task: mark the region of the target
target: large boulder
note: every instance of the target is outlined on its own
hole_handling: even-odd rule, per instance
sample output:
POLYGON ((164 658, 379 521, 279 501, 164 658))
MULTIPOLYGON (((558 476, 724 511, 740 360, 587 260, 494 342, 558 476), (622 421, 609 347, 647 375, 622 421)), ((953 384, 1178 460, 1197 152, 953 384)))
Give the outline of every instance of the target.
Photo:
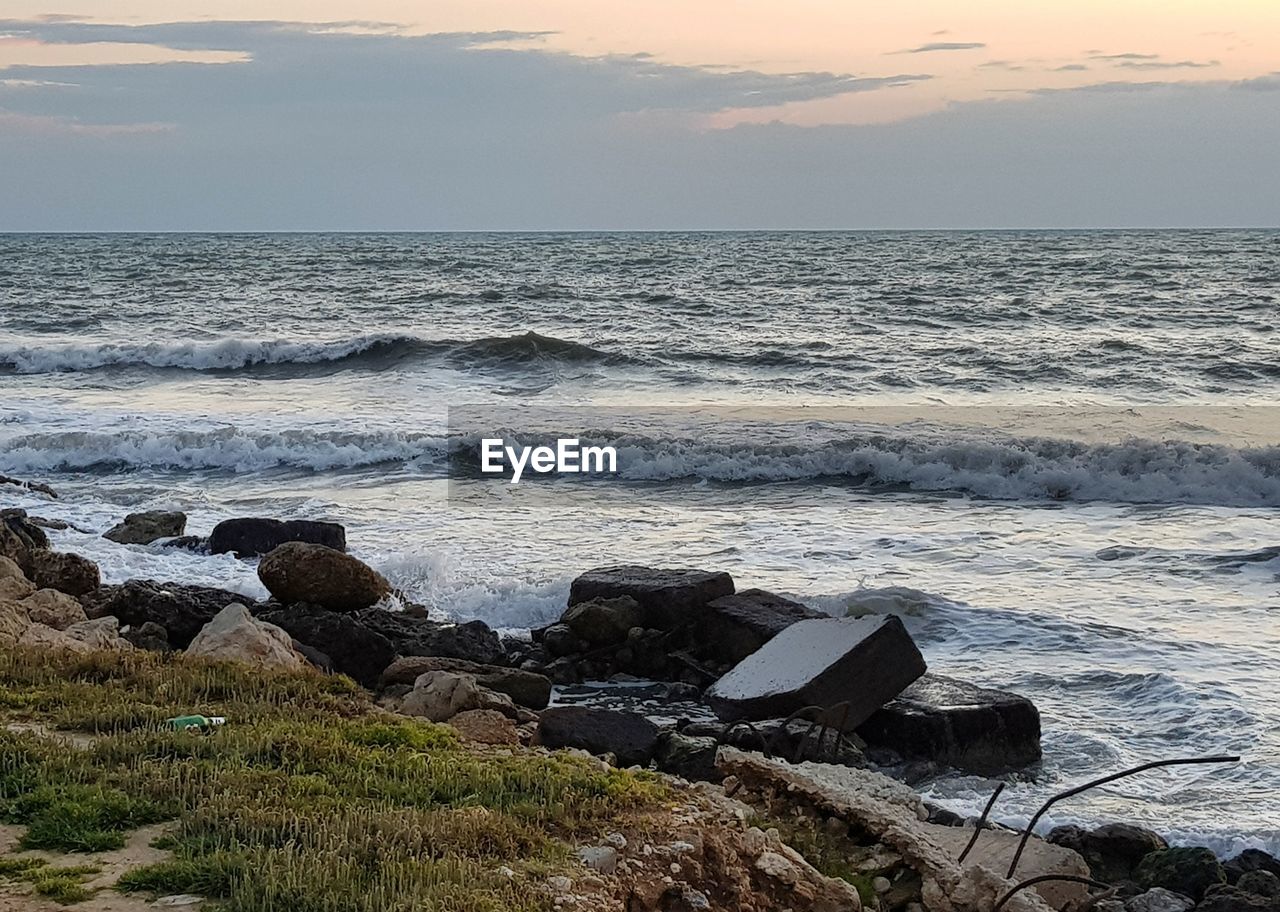
POLYGON ((278 601, 285 604, 304 602, 318 605, 329 610, 356 611, 373 605, 391 594, 393 588, 383 576, 356 558, 324 545, 296 542, 288 542, 277 547, 264 557, 258 566, 258 576, 264 585, 278 601))
POLYGON ((403 698, 400 709, 405 714, 424 717, 434 722, 446 722, 461 713, 477 710, 494 710, 514 720, 519 714, 510 698, 485 689, 470 675, 444 671, 433 671, 420 675, 411 692, 403 698))
POLYGON ((982 687, 940 675, 926 673, 858 727, 858 733, 870 746, 892 750, 904 758, 930 760, 976 775, 991 776, 1025 767, 1041 759, 1041 725, 1039 712, 1031 701, 1020 695, 982 687))
POLYGON ((168 643, 173 648, 185 648, 208 622, 228 605, 237 602, 252 605, 243 595, 228 590, 141 579, 134 579, 118 585, 107 585, 81 596, 80 600, 90 618, 110 616, 117 618, 121 624, 136 628, 148 623, 157 624, 166 631, 168 643))
POLYGON ((577 578, 571 584, 569 606, 595 599, 614 599, 626 596, 635 600, 644 611, 644 626, 668 630, 690 623, 695 613, 711 601, 734 592, 734 583, 728 573, 689 569, 661 569, 639 566, 617 566, 592 569, 577 578))
POLYGON ((27 578, 19 565, 11 558, 0 556, 0 600, 19 600, 24 599, 35 591, 35 587, 27 578))
POLYGON ((1224 885, 1215 885, 1209 887, 1202 902, 1195 906, 1195 912, 1280 912, 1280 899, 1255 893, 1236 887, 1224 885))
POLYGON ((49 549, 50 541, 43 529, 29 519, 25 511, 20 509, 12 508, 0 510, 0 556, 11 558, 29 577, 31 569, 31 553, 38 550, 49 549))
POLYGON ((170 538, 183 535, 187 520, 186 514, 178 511, 145 511, 128 514, 123 520, 103 534, 104 538, 122 544, 149 544, 159 539, 170 538))
MULTIPOLYGON (((348 613, 329 611, 303 603, 261 611, 257 617, 283 629, 294 639, 326 656, 332 670, 347 675, 365 687, 374 687, 385 669, 395 660, 396 650, 386 637, 360 624, 348 613)), ((413 677, 403 683, 412 683, 413 677)))
POLYGON ((244 604, 232 603, 219 612, 199 633, 187 648, 185 654, 222 661, 232 661, 263 669, 297 671, 307 666, 306 660, 293 648, 290 635, 279 627, 254 618, 244 604))
POLYGON ((711 600, 697 618, 697 651, 701 656, 721 664, 734 665, 760 649, 764 644, 790 626, 800 621, 820 618, 824 615, 797 602, 761 589, 750 589, 711 600))
POLYGON ((93 561, 77 554, 44 550, 30 551, 30 568, 27 573, 28 577, 39 588, 51 588, 70 595, 79 596, 98 588, 101 582, 99 569, 93 561))
POLYGON ((412 685, 421 675, 434 671, 445 671, 472 675, 481 687, 509 696, 517 705, 536 710, 544 709, 549 703, 552 687, 552 681, 544 675, 520 669, 481 664, 460 659, 428 656, 405 656, 398 658, 383 670, 379 684, 383 688, 399 685, 412 685))
POLYGON ((41 589, 21 600, 32 622, 43 624, 58 630, 64 630, 72 625, 88 620, 86 613, 78 600, 66 594, 53 589, 41 589))
POLYGON ((614 710, 576 706, 555 706, 541 712, 535 743, 551 748, 578 748, 597 755, 614 754, 619 766, 646 766, 654 756, 660 732, 653 722, 638 714, 614 710))
POLYGON ((1113 884, 1131 880, 1138 863, 1148 854, 1168 848, 1167 842, 1159 835, 1142 827, 1120 823, 1103 825, 1091 830, 1072 825, 1055 827, 1045 838, 1048 842, 1074 850, 1084 858, 1091 870, 1093 879, 1113 884))
POLYGON ((16 643, 20 647, 39 651, 84 654, 96 651, 131 651, 134 646, 119 636, 118 625, 114 618, 99 618, 72 625, 63 630, 57 630, 42 624, 30 624, 16 643))
POLYGON ((1267 871, 1280 877, 1280 860, 1259 849, 1247 849, 1224 863, 1224 869, 1228 877, 1229 882, 1236 883, 1244 874, 1256 871, 1267 871))
POLYGON ((631 597, 624 596, 616 598, 597 598, 570 605, 561 617, 560 623, 567 626, 590 647, 616 645, 625 641, 630 630, 644 625, 645 613, 639 603, 631 597))
POLYGON ((855 619, 843 618, 805 620, 790 626, 722 677, 707 691, 706 698, 719 717, 726 720, 758 720, 785 717, 802 708, 815 705, 829 710, 846 703, 833 713, 828 724, 848 730, 859 726, 926 671, 924 659, 897 616, 869 616, 855 619))
POLYGON ((209 536, 208 545, 211 554, 232 553, 239 557, 253 557, 267 554, 288 542, 299 542, 325 546, 344 553, 346 549, 345 529, 340 524, 320 521, 298 520, 283 521, 269 518, 237 518, 224 521, 216 525, 209 536))
POLYGON ((24 605, 11 599, 0 598, 0 648, 13 648, 32 624, 24 605))
POLYGON ((1148 890, 1159 887, 1193 898, 1198 902, 1210 887, 1216 884, 1225 884, 1227 880, 1225 870, 1213 852, 1207 848, 1191 847, 1176 847, 1151 853, 1144 857, 1135 869, 1134 880, 1143 888, 1148 890))
POLYGON ((361 626, 378 633, 390 640, 399 656, 435 656, 464 659, 482 664, 500 664, 506 655, 497 633, 481 621, 457 623, 442 622, 376 608, 355 612, 353 617, 361 626))

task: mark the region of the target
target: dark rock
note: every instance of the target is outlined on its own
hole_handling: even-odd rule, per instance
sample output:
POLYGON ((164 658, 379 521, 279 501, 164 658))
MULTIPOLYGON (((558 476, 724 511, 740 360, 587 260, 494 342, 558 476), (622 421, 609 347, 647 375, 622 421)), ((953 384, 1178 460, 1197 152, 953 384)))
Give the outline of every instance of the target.
POLYGON ((269 518, 237 518, 224 521, 215 526, 209 538, 210 552, 216 554, 231 552, 240 558, 265 555, 286 542, 300 542, 325 546, 341 552, 346 550, 345 528, 337 523, 317 521, 299 520, 282 521, 269 518))
POLYGON ((0 510, 0 556, 8 557, 16 563, 26 575, 30 576, 33 552, 49 548, 49 540, 43 529, 28 518, 25 511, 17 508, 0 510))
POLYGON ((554 624, 544 629, 541 634, 541 646, 552 656, 558 658, 568 656, 582 651, 583 644, 567 624, 554 624))
POLYGON ((1261 850, 1255 849, 1247 849, 1223 864, 1230 883, 1236 883, 1242 875, 1251 871, 1267 871, 1280 877, 1280 860, 1261 850))
POLYGON ((1081 855, 1089 866, 1094 879, 1111 884, 1132 880, 1137 864, 1148 854, 1168 848, 1167 842, 1158 834, 1140 827, 1121 823, 1104 825, 1089 831, 1077 826, 1062 826, 1054 828, 1046 838, 1048 842, 1074 850, 1081 855))
POLYGON ((1245 873, 1238 880, 1235 886, 1241 891, 1273 899, 1280 898, 1280 877, 1270 871, 1258 870, 1245 873))
POLYGON ((979 775, 996 775, 1025 767, 1041 759, 1041 724, 1038 710, 1027 698, 1012 693, 980 687, 937 674, 925 674, 859 726, 859 733, 871 747, 893 750, 904 758, 929 760, 979 775))
POLYGON ((659 733, 657 726, 641 715, 625 712, 576 706, 556 706, 544 710, 540 716, 536 742, 549 748, 578 748, 596 755, 613 754, 621 767, 646 766, 652 758, 656 749, 659 733))
POLYGON ((305 602, 336 611, 354 611, 369 607, 391 594, 392 586, 382 575, 354 557, 323 545, 295 542, 287 542, 274 549, 262 559, 258 567, 258 576, 269 592, 283 604, 305 602))
POLYGON ((193 535, 185 535, 158 542, 161 547, 208 553, 208 537, 193 535))
POLYGON ((551 697, 552 682, 547 676, 514 668, 480 664, 461 659, 430 656, 405 656, 395 660, 382 673, 379 684, 382 689, 397 685, 413 684, 419 676, 431 671, 447 671, 472 675, 481 687, 509 696, 516 704, 539 711, 547 706, 551 697))
POLYGON ((1280 912, 1280 900, 1248 892, 1237 887, 1226 885, 1215 885, 1208 888, 1204 898, 1195 908, 1195 912, 1280 912))
POLYGON ((187 518, 185 513, 174 511, 146 511, 129 514, 119 523, 103 534, 104 538, 122 544, 149 544, 159 539, 180 536, 184 534, 187 518))
POLYGON ((92 561, 78 554, 45 550, 30 551, 28 578, 40 588, 51 588, 70 595, 77 596, 90 592, 99 587, 101 580, 98 566, 92 561))
POLYGON ((640 566, 617 566, 593 569, 575 579, 571 585, 569 605, 601 598, 610 599, 627 596, 639 603, 645 614, 645 626, 669 630, 688 623, 694 618, 694 613, 716 598, 733 594, 735 585, 728 573, 687 569, 658 569, 640 566))
POLYGON ((714 737, 695 737, 676 732, 665 732, 660 736, 655 753, 656 766, 661 771, 693 781, 719 781, 725 777, 715 768, 715 760, 718 744, 714 737))
POLYGON ((318 606, 295 604, 282 608, 270 608, 257 613, 258 618, 283 629, 295 640, 325 655, 332 669, 346 675, 366 687, 375 687, 383 671, 395 660, 396 650, 388 638, 362 624, 349 614, 325 610, 318 606))
POLYGON ((238 602, 253 608, 255 603, 239 593, 207 587, 134 579, 118 585, 105 585, 81 596, 80 600, 90 618, 113 616, 123 625, 139 628, 151 622, 165 629, 170 647, 185 649, 204 626, 227 605, 238 602))
POLYGON ((712 600, 698 616, 696 650, 699 655, 721 664, 735 665, 759 649, 772 638, 798 621, 820 618, 824 615, 799 603, 761 589, 750 589, 712 600))
POLYGON ((328 655, 317 649, 295 639, 291 641, 292 646, 307 662, 320 671, 327 673, 336 673, 332 660, 328 655))
POLYGON ((1134 876, 1135 881, 1146 889, 1161 887, 1193 898, 1198 901, 1203 898, 1208 888, 1213 884, 1226 884, 1226 875, 1222 865, 1211 850, 1206 848, 1180 847, 1166 849, 1148 854, 1137 866, 1134 876))
POLYGON ((480 620, 457 624, 407 616, 398 612, 391 612, 378 608, 370 608, 354 613, 353 618, 362 626, 387 638, 399 656, 438 656, 463 659, 487 665, 505 664, 505 656, 497 633, 480 620))
POLYGON ((157 623, 149 621, 136 627, 130 626, 121 630, 121 637, 139 649, 158 652, 171 652, 167 629, 157 623))
POLYGON ((705 697, 721 719, 766 719, 786 716, 811 704, 828 709, 847 702, 847 710, 836 710, 828 722, 848 730, 860 725, 925 671, 925 662, 900 620, 894 616, 870 616, 859 618, 804 620, 787 628, 710 687, 705 697))
POLYGON ((45 494, 50 497, 56 499, 57 495, 53 489, 47 484, 19 479, 4 475, 0 475, 0 485, 9 485, 23 488, 45 494))
POLYGON ((591 647, 615 645, 623 642, 632 628, 642 626, 644 612, 639 603, 632 598, 625 596, 616 598, 598 598, 572 604, 562 615, 560 623, 567 626, 591 647))

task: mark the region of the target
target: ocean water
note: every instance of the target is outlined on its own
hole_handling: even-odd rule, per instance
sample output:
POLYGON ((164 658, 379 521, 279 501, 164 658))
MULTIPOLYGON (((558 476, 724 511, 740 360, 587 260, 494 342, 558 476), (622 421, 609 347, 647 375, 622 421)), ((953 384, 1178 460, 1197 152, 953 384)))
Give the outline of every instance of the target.
MULTIPOLYGON (((212 584, 262 596, 252 563, 103 541, 99 534, 132 509, 182 508, 194 534, 236 514, 335 519, 347 525, 353 550, 443 617, 475 618, 518 630, 556 618, 575 574, 606 562, 725 568, 740 584, 778 590, 833 613, 901 613, 934 670, 1030 695, 1044 714, 1045 764, 1007 789, 995 817, 1021 823, 1046 795, 1110 771, 1167 757, 1239 752, 1240 765, 1149 773, 1058 806, 1048 824, 1128 819, 1227 855, 1250 845, 1280 852, 1280 232, 1256 231, 1126 232, 831 233, 524 235, 0 236, 0 472, 50 482, 60 499, 0 487, 0 501, 75 523, 54 544, 95 558, 110 582, 137 576, 212 584), (526 441, 567 433, 618 447, 618 476, 507 484, 477 477, 467 453, 486 427, 526 441)), ((920 786, 943 805, 976 812, 993 782, 951 775, 920 786)))

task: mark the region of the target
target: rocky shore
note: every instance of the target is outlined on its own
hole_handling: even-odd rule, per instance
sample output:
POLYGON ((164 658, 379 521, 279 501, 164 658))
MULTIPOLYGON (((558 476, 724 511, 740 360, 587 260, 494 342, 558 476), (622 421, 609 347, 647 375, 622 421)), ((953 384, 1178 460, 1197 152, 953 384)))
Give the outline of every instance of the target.
MULTIPOLYGON (((449 725, 470 742, 499 748, 585 751, 615 766, 650 769, 695 786, 740 815, 778 821, 753 864, 776 864, 795 889, 793 908, 912 910, 1062 909, 1137 912, 1280 910, 1280 860, 1253 850, 1223 862, 1206 849, 1169 846, 1160 835, 1128 824, 1060 828, 1030 841, 1013 876, 1005 876, 1019 836, 924 804, 908 785, 946 768, 992 777, 1033 769, 1041 754, 1039 712, 1026 698, 933 673, 900 620, 892 615, 836 619, 764 589, 741 590, 727 572, 620 565, 587 570, 574 581, 561 619, 526 638, 501 636, 482 622, 446 623, 432 618, 375 570, 346 552, 346 532, 339 524, 247 518, 220 523, 208 537, 188 536, 183 514, 153 512, 127 515, 104 536, 122 546, 180 547, 253 559, 270 598, 260 603, 233 592, 165 580, 135 580, 105 585, 91 560, 52 549, 45 530, 59 520, 0 510, 0 648, 64 654, 147 651, 238 663, 267 672, 322 672, 349 676, 387 712, 449 725), (674 721, 660 724, 639 711, 568 702, 576 686, 598 680, 641 687, 673 708, 674 721), (850 892, 796 872, 793 850, 814 868, 856 888, 850 892), (1036 878, 1048 879, 1009 895, 1019 883, 1036 878), (784 861, 760 861, 772 851, 784 861)), ((584 847, 581 862, 597 876, 616 877, 627 858, 606 844, 584 847)), ((673 881, 634 909, 704 908, 673 881)))

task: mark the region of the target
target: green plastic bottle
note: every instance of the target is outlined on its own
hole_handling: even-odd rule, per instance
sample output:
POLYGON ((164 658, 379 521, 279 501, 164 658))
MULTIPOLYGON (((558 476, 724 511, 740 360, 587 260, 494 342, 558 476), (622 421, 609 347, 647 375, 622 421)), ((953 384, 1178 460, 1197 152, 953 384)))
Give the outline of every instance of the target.
POLYGON ((208 717, 201 715, 184 715, 167 720, 169 726, 178 731, 195 730, 207 731, 226 722, 225 717, 208 717))

